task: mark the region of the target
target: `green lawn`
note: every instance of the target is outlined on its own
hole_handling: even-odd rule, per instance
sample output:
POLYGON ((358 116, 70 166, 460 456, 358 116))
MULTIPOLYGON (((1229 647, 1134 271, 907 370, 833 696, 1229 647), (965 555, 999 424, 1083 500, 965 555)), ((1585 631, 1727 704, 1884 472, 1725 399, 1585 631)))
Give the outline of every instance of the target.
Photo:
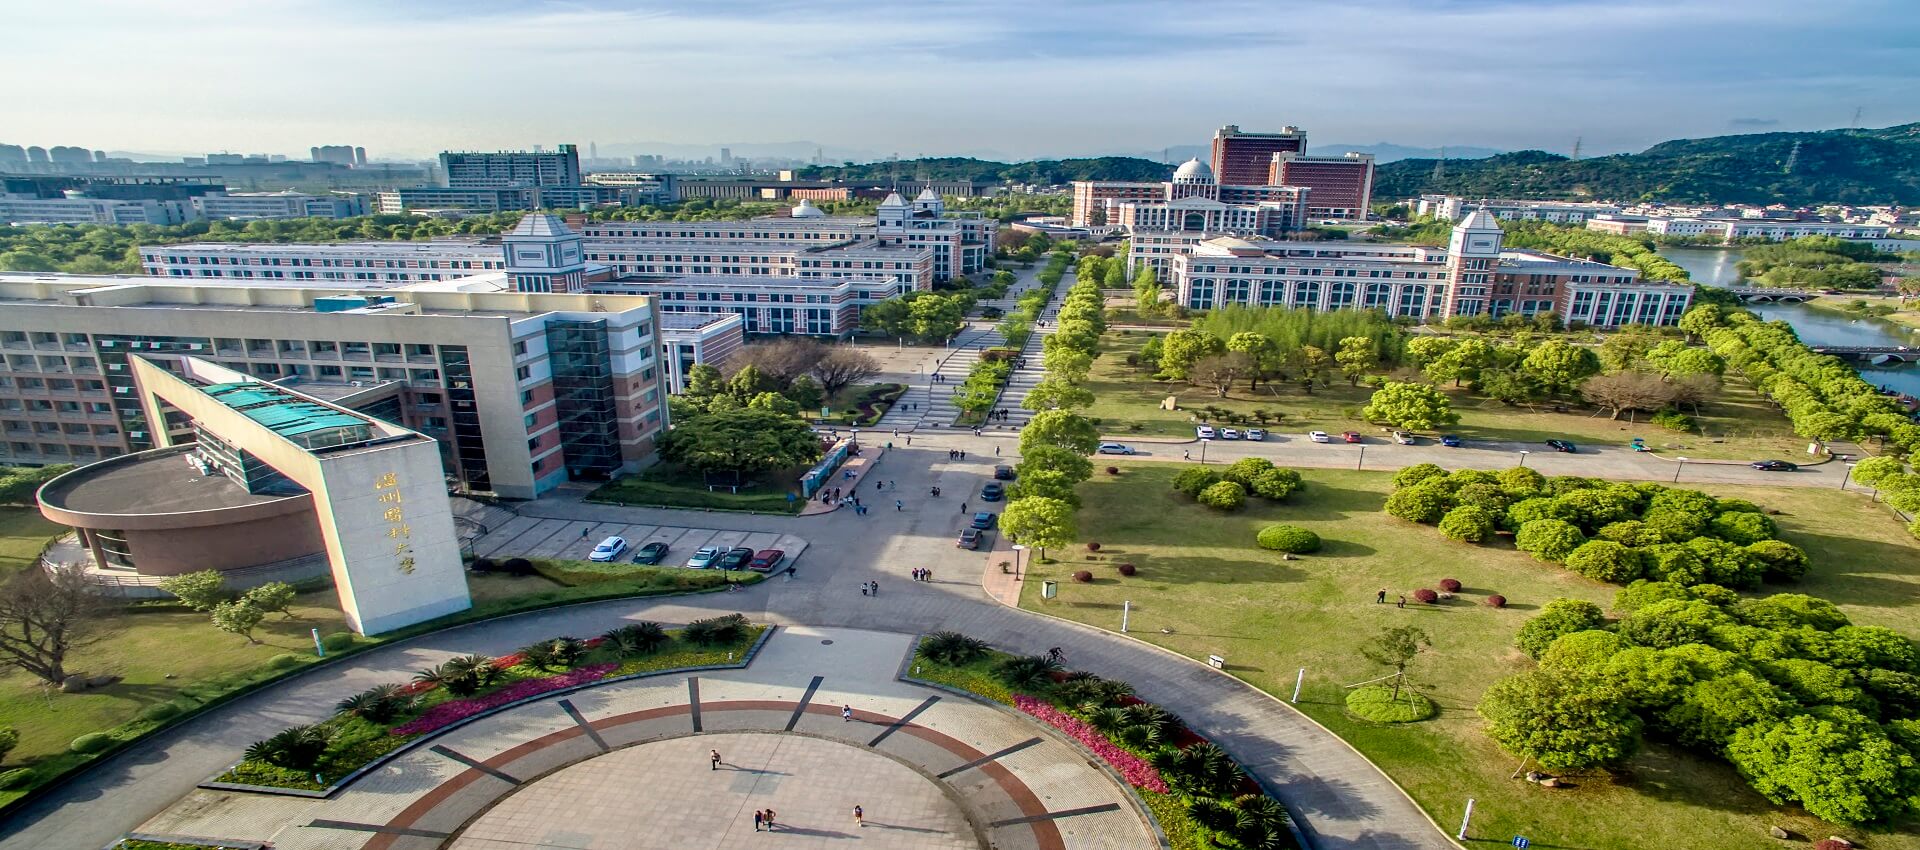
MULTIPOLYGON (((1315 430, 1337 433, 1350 430, 1381 437, 1384 429, 1359 418, 1372 392, 1337 378, 1335 384, 1306 393, 1296 383, 1264 384, 1251 393, 1244 382, 1236 385, 1227 398, 1218 398, 1213 391, 1183 383, 1152 381, 1153 368, 1127 366, 1127 355, 1137 353, 1150 337, 1146 332, 1117 330, 1102 336, 1102 355, 1094 362, 1088 384, 1097 401, 1084 415, 1098 418, 1103 432, 1110 435, 1177 436, 1192 437, 1195 411, 1208 405, 1229 409, 1243 422, 1255 425, 1254 410, 1265 410, 1272 416, 1265 427, 1290 435, 1315 430), (1171 394, 1180 409, 1164 410, 1160 403, 1171 394)), ((1728 381, 1718 401, 1705 407, 1697 433, 1681 434, 1642 422, 1611 421, 1582 408, 1559 414, 1548 408, 1515 407, 1472 395, 1464 389, 1446 387, 1461 422, 1444 430, 1470 440, 1538 442, 1557 437, 1583 444, 1624 446, 1638 436, 1654 447, 1690 457, 1736 459, 1803 459, 1806 440, 1793 436, 1789 422, 1739 381, 1728 381)))
MULTIPOLYGON (((1550 599, 1563 595, 1607 604, 1616 590, 1535 560, 1504 545, 1476 546, 1446 542, 1434 529, 1397 521, 1379 512, 1390 485, 1389 474, 1303 469, 1309 487, 1281 506, 1255 499, 1238 515, 1211 512, 1170 491, 1177 464, 1126 464, 1120 477, 1099 476, 1081 488, 1080 539, 1103 544, 1096 562, 1079 547, 1033 569, 1034 578, 1059 581, 1059 598, 1042 601, 1039 580, 1025 583, 1025 607, 1116 630, 1123 602, 1132 602, 1132 635, 1196 658, 1220 653, 1233 674, 1277 696, 1290 696, 1297 669, 1308 669, 1300 709, 1346 739, 1402 784, 1437 821, 1450 829, 1459 823, 1466 796, 1478 798, 1472 834, 1501 841, 1522 833, 1540 846, 1616 850, 1664 847, 1733 850, 1765 846, 1770 823, 1810 835, 1851 834, 1766 804, 1725 764, 1651 745, 1613 777, 1578 777, 1575 789, 1554 791, 1507 778, 1517 764, 1485 736, 1473 708, 1490 682, 1531 664, 1511 643, 1520 625, 1550 599), (1344 708, 1344 687, 1388 672, 1362 658, 1357 647, 1384 626, 1420 624, 1433 636, 1434 648, 1417 662, 1409 678, 1441 707, 1434 720, 1391 727, 1351 718, 1344 708), (1290 562, 1252 545, 1257 529, 1276 520, 1304 526, 1326 540, 1324 550, 1290 562), (1432 606, 1376 606, 1373 594, 1384 587, 1392 598, 1450 577, 1465 583, 1459 600, 1432 606), (1493 592, 1512 600, 1507 610, 1490 609, 1479 602, 1493 592), (1138 576, 1122 579, 1113 566, 1126 561, 1139 566, 1138 576), (1074 583, 1070 573, 1091 569, 1095 583, 1074 583)), ((1856 623, 1885 625, 1920 637, 1920 547, 1883 507, 1838 490, 1714 486, 1711 491, 1779 508, 1784 538, 1805 548, 1815 564, 1805 583, 1787 589, 1828 597, 1844 608, 1856 623)), ((1908 823, 1898 832, 1855 835, 1877 850, 1920 850, 1920 827, 1908 823)))
POLYGON ((739 486, 736 491, 722 485, 708 486, 700 474, 663 463, 602 486, 589 497, 591 501, 628 505, 685 507, 786 514, 796 514, 806 505, 797 498, 789 502, 788 493, 797 493, 797 479, 806 472, 804 468, 771 474, 739 486))
POLYGON ((37 562, 39 555, 49 540, 64 533, 65 528, 44 518, 36 507, 0 507, 0 576, 4 576, 37 562))

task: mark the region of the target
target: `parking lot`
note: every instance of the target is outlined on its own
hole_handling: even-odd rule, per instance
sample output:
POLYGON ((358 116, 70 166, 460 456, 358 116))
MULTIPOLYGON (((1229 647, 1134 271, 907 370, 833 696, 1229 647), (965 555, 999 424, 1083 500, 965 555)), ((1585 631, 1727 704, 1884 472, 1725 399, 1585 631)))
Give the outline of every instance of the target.
POLYGON ((642 546, 657 541, 666 543, 670 548, 662 565, 681 566, 702 546, 745 547, 756 550, 777 549, 785 552, 787 566, 797 562, 809 544, 802 537, 771 532, 729 531, 678 526, 642 525, 559 519, 544 519, 522 516, 510 520, 476 541, 473 551, 474 556, 491 558, 534 557, 585 560, 596 543, 609 536, 621 536, 628 542, 629 549, 620 557, 627 560, 642 546))

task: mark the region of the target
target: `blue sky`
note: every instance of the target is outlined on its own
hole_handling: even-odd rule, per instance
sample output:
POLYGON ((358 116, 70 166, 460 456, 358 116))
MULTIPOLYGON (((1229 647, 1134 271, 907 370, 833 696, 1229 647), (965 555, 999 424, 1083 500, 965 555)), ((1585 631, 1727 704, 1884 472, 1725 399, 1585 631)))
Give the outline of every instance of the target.
POLYGON ((1870 127, 1920 120, 1920 19, 1913 0, 1320 0, 1141 2, 1134 0, 943 0, 936 2, 717 0, 534 2, 393 0, 13 0, 0 70, 0 142, 166 152, 257 151, 302 154, 313 144, 364 144, 375 157, 555 143, 704 143, 805 141, 905 156, 987 152, 1012 157, 1136 152, 1204 142, 1221 123, 1253 130, 1298 124, 1313 144, 1389 142, 1567 150, 1579 136, 1587 153, 1636 150, 1666 138, 1846 126, 1859 106, 1870 127))

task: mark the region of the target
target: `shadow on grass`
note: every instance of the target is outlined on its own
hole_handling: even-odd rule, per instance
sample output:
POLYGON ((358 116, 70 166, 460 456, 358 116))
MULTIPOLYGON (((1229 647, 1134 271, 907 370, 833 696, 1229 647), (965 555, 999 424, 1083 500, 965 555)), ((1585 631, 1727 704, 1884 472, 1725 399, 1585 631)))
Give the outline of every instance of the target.
MULTIPOLYGON (((1920 586, 1910 581, 1865 574, 1871 572, 1891 572, 1903 569, 1892 565, 1912 564, 1913 548, 1867 540, 1794 531, 1783 535, 1784 539, 1799 545, 1813 556, 1803 592, 1824 597, 1837 604, 1893 609, 1910 607, 1920 603, 1920 586)), ((1784 586, 1780 592, 1789 592, 1784 586)))

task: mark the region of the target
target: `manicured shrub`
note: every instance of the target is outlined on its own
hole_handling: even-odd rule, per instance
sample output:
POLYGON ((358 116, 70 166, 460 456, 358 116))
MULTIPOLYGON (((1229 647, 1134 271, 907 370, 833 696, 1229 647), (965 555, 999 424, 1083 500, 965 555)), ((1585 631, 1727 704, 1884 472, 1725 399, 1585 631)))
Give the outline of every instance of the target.
POLYGON ((1507 599, 1502 595, 1494 594, 1486 597, 1485 602, 1488 606, 1498 609, 1506 607, 1507 603, 1507 599))
POLYGON ((1438 584, 1442 591, 1449 593, 1458 593, 1462 588, 1462 583, 1456 579, 1450 578, 1442 578, 1438 584))
MULTIPOLYGON (((171 701, 166 701, 148 705, 139 712, 138 718, 145 721, 156 722, 167 720, 179 715, 183 709, 179 704, 171 701)), ((4 758, 4 752, 0 750, 0 758, 4 758)))
POLYGON ((1482 542, 1494 536, 1496 523, 1495 514, 1486 508, 1474 505, 1462 505, 1447 511, 1439 522, 1438 529, 1442 536, 1455 541, 1474 543, 1482 542))
POLYGON ((921 642, 919 650, 922 655, 937 662, 951 666, 961 666, 984 656, 988 644, 978 639, 955 631, 939 631, 928 634, 921 642))
POLYGON ((1428 463, 1422 463, 1402 468, 1396 472, 1393 478, 1393 484, 1396 489, 1408 487, 1430 478, 1446 476, 1446 471, 1436 464, 1428 463))
POLYGON ((269 667, 282 670, 289 669, 300 665, 304 661, 301 656, 293 654, 279 654, 272 657, 268 662, 269 667))
POLYGON ((1708 537, 1698 537, 1681 544, 1702 563, 1705 582, 1735 589, 1747 589, 1758 586, 1764 573, 1764 567, 1742 547, 1728 542, 1708 537))
POLYGON ((1528 522, 1519 529, 1515 538, 1515 547, 1532 554, 1540 560, 1558 563, 1563 561, 1573 551, 1586 541, 1579 529, 1567 521, 1555 519, 1540 519, 1528 522))
POLYGON ((0 762, 4 762, 6 756, 18 745, 19 733, 15 728, 9 725, 0 725, 0 762))
POLYGON ((73 740, 68 747, 75 753, 86 754, 98 753, 112 746, 115 740, 111 734, 104 732, 95 732, 81 735, 73 740))
POLYGON ((1850 842, 1843 840, 1839 840, 1832 838, 1826 838, 1815 842, 1813 845, 1813 850, 1854 850, 1854 845, 1850 842))
POLYGON ((1808 559, 1804 552, 1798 547, 1780 540, 1763 540, 1748 545, 1745 550, 1753 559, 1762 565, 1763 577, 1766 581, 1783 582, 1794 582, 1803 577, 1808 567, 1808 559))
POLYGON ((1565 564, 1570 569, 1593 580, 1619 584, 1624 584, 1641 577, 1643 569, 1640 553, 1636 550, 1610 540, 1591 540, 1579 546, 1566 556, 1565 564))
POLYGON ((1087 551, 1091 553, 1096 553, 1100 551, 1101 545, 1098 541, 1090 542, 1085 544, 1087 551))
POLYGON ((1117 570, 1120 575, 1130 577, 1136 575, 1137 571, 1136 565, 1132 563, 1122 563, 1117 566, 1117 570))
POLYGON ((1321 539, 1312 531, 1292 525, 1274 524, 1261 529, 1257 536, 1257 543, 1261 548, 1298 554, 1316 551, 1321 547, 1321 539))
POLYGON ((1694 430, 1695 424, 1693 417, 1673 409, 1664 409, 1655 413, 1651 420, 1652 424, 1675 432, 1688 432, 1694 430))
POLYGON ((1708 603, 1696 600, 1670 600, 1651 604, 1634 612, 1618 623, 1618 633, 1633 645, 1661 649, 1669 649, 1688 644, 1703 643, 1716 626, 1733 624, 1732 618, 1708 603))
POLYGON ((1531 657, 1539 658, 1553 641, 1566 634, 1600 628, 1605 624, 1604 614, 1596 604, 1582 600, 1559 598, 1548 603, 1541 613, 1528 620, 1522 627, 1517 637, 1517 645, 1531 657))
POLYGON ((1496 485, 1488 483, 1475 483, 1460 487, 1454 493, 1454 503, 1463 506, 1471 505, 1485 509, 1492 515, 1497 516, 1506 509, 1512 500, 1503 490, 1496 485))
POLYGON ((1116 466, 1107 466, 1105 469, 1105 473, 1111 476, 1116 476, 1120 474, 1120 469, 1116 466))
POLYGON ((484 573, 493 571, 499 568, 497 562, 490 558, 486 557, 475 557, 469 566, 472 571, 478 573, 484 573))
POLYGON ((1267 499, 1283 500, 1304 487, 1302 476, 1296 470, 1284 468, 1276 468, 1267 471, 1254 478, 1249 489, 1255 494, 1267 499))
POLYGON ((1729 512, 1719 513, 1710 524, 1710 529, 1715 536, 1738 545, 1746 545, 1774 538, 1777 532, 1774 522, 1764 514, 1744 512, 1729 512))
POLYGON ((322 637, 321 644, 324 649, 337 652, 351 648, 355 640, 355 635, 347 632, 335 632, 322 637))
POLYGON ((1655 545, 1665 541, 1658 533, 1649 531, 1645 523, 1637 520, 1625 520, 1607 524, 1596 531, 1597 538, 1609 540, 1628 546, 1636 546, 1655 545))
POLYGON ((1489 471, 1476 469, 1460 469, 1449 473, 1446 477, 1448 484, 1455 490, 1469 486, 1479 485, 1498 486, 1499 479, 1495 473, 1489 471))
POLYGON ((1274 469, 1274 464, 1268 459, 1256 457, 1240 459, 1225 467, 1221 475, 1222 479, 1240 484, 1245 488, 1251 490, 1253 481, 1261 475, 1274 469))
POLYGON ((1236 511, 1245 506, 1245 490, 1238 484, 1228 481, 1222 481, 1208 487, 1199 494, 1197 501, 1206 506, 1218 510, 1229 512, 1236 511))
POLYGON ((1597 665, 1626 648, 1625 642, 1617 635, 1606 630, 1592 629, 1564 635, 1554 640, 1540 658, 1542 667, 1561 667, 1575 669, 1597 665))
POLYGON ((1416 601, 1425 604, 1433 604, 1439 599, 1437 591, 1426 588, 1420 588, 1413 591, 1412 596, 1416 601))
POLYGON ((1345 702, 1348 712, 1367 720, 1383 723, 1398 723, 1415 722, 1432 717, 1438 711, 1431 700, 1407 687, 1400 687, 1397 699, 1392 688, 1384 685, 1375 684, 1354 689, 1348 693, 1345 702))
POLYGON ((1553 519, 1568 520, 1574 518, 1572 510, 1558 503, 1555 499, 1544 497, 1536 497, 1521 500, 1509 506, 1503 518, 1505 528, 1516 531, 1527 523, 1538 519, 1553 519))
POLYGON ((1534 469, 1523 467, 1513 467, 1501 471, 1496 474, 1499 486, 1512 500, 1522 500, 1535 497, 1541 493, 1545 485, 1545 477, 1534 469))
POLYGON ((22 767, 0 772, 0 790, 19 790, 30 786, 36 778, 36 773, 32 768, 22 767))
POLYGON ((501 563, 501 570, 512 575, 521 576, 534 575, 537 571, 535 565, 531 560, 521 557, 517 557, 508 559, 501 563))
POLYGON ((1407 521, 1425 524, 1437 523, 1452 506, 1450 493, 1446 489, 1444 479, 1430 479, 1398 489, 1389 496, 1385 503, 1385 511, 1390 515, 1407 521))
POLYGON ((1202 492, 1223 480, 1220 474, 1214 467, 1196 466, 1183 470, 1174 477, 1172 484, 1174 490, 1197 499, 1202 492))
POLYGON ((1074 581, 1082 583, 1090 583, 1094 580, 1091 571, 1081 570, 1073 573, 1072 577, 1074 581))

